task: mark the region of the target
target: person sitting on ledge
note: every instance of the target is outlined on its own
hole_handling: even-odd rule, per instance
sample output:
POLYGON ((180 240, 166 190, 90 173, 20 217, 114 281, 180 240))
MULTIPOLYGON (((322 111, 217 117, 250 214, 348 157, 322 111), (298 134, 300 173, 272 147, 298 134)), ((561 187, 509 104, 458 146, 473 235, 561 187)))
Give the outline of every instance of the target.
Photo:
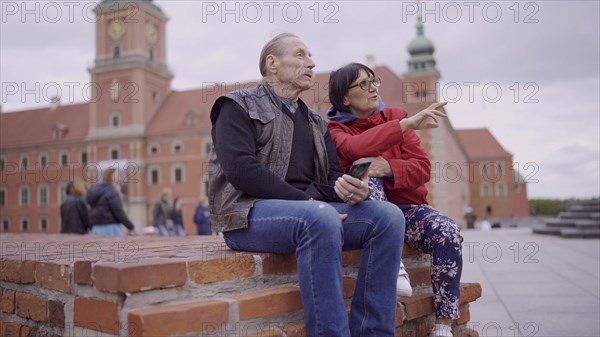
POLYGON ((404 237, 404 217, 400 209, 385 201, 365 200, 369 193, 367 178, 359 179, 342 173, 339 168, 335 147, 324 120, 299 98, 300 93, 309 89, 313 82, 315 64, 305 43, 294 34, 284 33, 274 37, 262 49, 259 65, 263 78, 257 87, 225 94, 217 99, 211 111, 213 149, 209 156, 209 196, 212 225, 223 234, 226 245, 234 250, 288 254, 295 253, 307 335, 314 337, 358 336, 391 337, 395 333, 396 284, 404 237), (363 250, 349 317, 343 300, 342 250, 363 250))

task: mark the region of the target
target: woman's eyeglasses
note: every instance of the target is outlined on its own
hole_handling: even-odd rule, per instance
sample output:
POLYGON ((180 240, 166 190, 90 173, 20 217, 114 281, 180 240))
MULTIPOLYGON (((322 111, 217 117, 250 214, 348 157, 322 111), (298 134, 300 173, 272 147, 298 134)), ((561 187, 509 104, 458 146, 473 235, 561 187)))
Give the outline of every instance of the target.
POLYGON ((379 77, 372 77, 361 81, 360 82, 349 87, 348 90, 358 86, 359 87, 366 92, 369 88, 370 83, 371 84, 376 88, 380 87, 381 83, 381 81, 379 77))

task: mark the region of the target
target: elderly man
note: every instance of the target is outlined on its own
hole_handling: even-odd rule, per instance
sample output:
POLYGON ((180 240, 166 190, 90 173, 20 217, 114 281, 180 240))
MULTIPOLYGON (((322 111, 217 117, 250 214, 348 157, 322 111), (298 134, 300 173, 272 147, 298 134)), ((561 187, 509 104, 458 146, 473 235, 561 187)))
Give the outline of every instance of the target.
POLYGON ((404 237, 404 216, 398 208, 384 201, 365 200, 369 193, 366 175, 360 179, 341 173, 337 159, 336 149, 324 121, 299 98, 300 93, 310 88, 313 82, 315 64, 305 43, 294 34, 284 33, 273 38, 262 49, 259 64, 263 79, 255 88, 233 92, 218 98, 211 111, 213 148, 209 160, 209 198, 213 226, 223 233, 226 244, 233 250, 279 253, 296 253, 299 283, 303 304, 307 335, 312 336, 393 336, 395 328, 396 282, 404 237), (344 304, 342 290, 342 250, 363 249, 361 261, 349 319, 344 304))

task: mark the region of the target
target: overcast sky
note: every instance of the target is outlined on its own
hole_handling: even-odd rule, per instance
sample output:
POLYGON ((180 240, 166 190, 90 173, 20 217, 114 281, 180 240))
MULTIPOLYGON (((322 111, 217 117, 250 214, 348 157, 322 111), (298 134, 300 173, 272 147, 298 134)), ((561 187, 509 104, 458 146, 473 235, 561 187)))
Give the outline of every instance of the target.
MULTIPOLYGON (((441 73, 440 99, 450 101, 447 110, 451 121, 456 129, 487 127, 513 156, 514 162, 528 182, 529 197, 587 197, 600 195, 600 93, 599 1, 428 1, 421 4, 424 13, 425 35, 435 43, 437 67, 441 73)), ((167 51, 168 64, 174 73, 173 88, 179 90, 197 88, 216 82, 234 82, 258 79, 258 55, 263 44, 277 33, 289 31, 303 38, 313 53, 317 72, 328 72, 348 62, 365 60, 365 55, 374 54, 376 65, 386 65, 399 75, 406 72, 409 55, 405 47, 415 36, 417 2, 385 1, 271 1, 267 2, 201 1, 155 1, 169 17, 167 51)), ((63 104, 83 102, 89 94, 81 89, 91 80, 88 71, 94 60, 95 19, 91 9, 94 2, 60 1, 11 1, 1 0, 0 51, 1 103, 3 112, 49 105, 47 101, 60 87, 63 104)))

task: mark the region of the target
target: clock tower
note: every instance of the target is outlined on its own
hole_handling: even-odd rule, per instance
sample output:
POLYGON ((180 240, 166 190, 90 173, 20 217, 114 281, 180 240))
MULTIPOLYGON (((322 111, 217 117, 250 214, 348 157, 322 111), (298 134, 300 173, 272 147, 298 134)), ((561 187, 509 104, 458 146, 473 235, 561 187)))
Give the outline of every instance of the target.
POLYGON ((94 66, 88 70, 91 74, 90 93, 90 140, 113 139, 122 137, 143 136, 149 121, 171 89, 170 84, 173 76, 168 69, 166 61, 166 34, 165 27, 168 19, 161 9, 151 0, 103 0, 96 6, 96 49, 94 66))

